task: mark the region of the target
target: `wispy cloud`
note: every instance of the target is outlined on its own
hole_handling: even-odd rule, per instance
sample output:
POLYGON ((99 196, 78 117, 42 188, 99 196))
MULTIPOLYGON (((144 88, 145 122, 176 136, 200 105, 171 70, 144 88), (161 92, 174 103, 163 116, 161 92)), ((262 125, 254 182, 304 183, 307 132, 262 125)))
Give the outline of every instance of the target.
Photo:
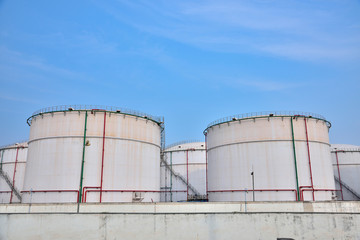
POLYGON ((6 64, 10 64, 23 65, 35 68, 39 70, 50 72, 55 72, 53 73, 60 74, 69 76, 73 76, 76 75, 71 71, 48 64, 42 59, 36 56, 30 56, 26 54, 16 51, 14 51, 4 46, 0 46, 0 51, 2 61, 2 65, 6 64))
POLYGON ((336 47, 332 48, 328 45, 318 45, 310 43, 299 43, 293 42, 295 43, 281 44, 276 44, 270 45, 272 44, 267 45, 259 46, 259 49, 272 54, 286 57, 312 61, 320 59, 342 60, 346 59, 349 60, 357 60, 360 56, 360 49, 357 49, 355 46, 351 47, 336 47))
POLYGON ((14 34, 10 34, 6 32, 0 32, 0 36, 8 39, 8 41, 15 40, 17 41, 21 39, 26 39, 27 41, 35 46, 40 46, 51 49, 53 52, 53 49, 62 49, 65 51, 73 51, 79 54, 90 55, 88 54, 107 55, 119 54, 119 47, 116 41, 108 38, 106 34, 100 31, 96 31, 84 30, 76 32, 69 30, 68 32, 64 31, 56 31, 48 33, 36 33, 22 32, 14 34))
POLYGON ((307 86, 310 84, 306 82, 295 82, 281 81, 277 81, 262 79, 257 79, 246 77, 239 77, 237 78, 224 78, 218 79, 217 83, 221 83, 221 86, 228 87, 235 89, 243 90, 247 91, 264 92, 278 92, 291 89, 307 86))
POLYGON ((79 48, 85 49, 85 48, 94 53, 109 54, 117 53, 118 51, 118 45, 114 42, 110 42, 106 41, 99 36, 96 36, 95 34, 88 32, 83 32, 75 36, 76 47, 79 48))
POLYGON ((352 60, 360 58, 360 33, 356 27, 359 23, 359 19, 352 8, 360 8, 359 4, 354 1, 320 1, 315 3, 300 1, 266 1, 262 0, 252 1, 240 1, 228 0, 226 1, 182 1, 178 3, 163 1, 150 2, 146 1, 134 3, 127 1, 118 1, 118 5, 112 6, 103 3, 99 3, 105 10, 119 20, 147 33, 167 38, 208 50, 243 53, 244 52, 257 52, 303 60, 352 60), (138 14, 130 15, 126 13, 126 8, 138 14))
POLYGON ((8 101, 23 103, 30 104, 28 103, 33 104, 40 104, 43 102, 37 101, 34 99, 21 97, 19 96, 13 96, 15 95, 10 96, 3 93, 0 93, 0 99, 8 101))
MULTIPOLYGON (((17 51, 12 50, 3 45, 0 48, 0 53, 1 57, 0 60, 0 66, 2 70, 6 69, 6 66, 14 69, 18 68, 20 71, 24 71, 25 68, 30 68, 32 73, 35 70, 45 73, 63 77, 77 80, 82 81, 88 81, 88 80, 83 73, 81 73, 51 64, 42 58, 38 56, 31 55, 17 51)), ((51 79, 47 79, 48 82, 51 79)))
MULTIPOLYGON (((94 80, 86 76, 86 74, 49 63, 44 59, 38 56, 29 54, 22 52, 13 50, 1 44, 0 49, 0 81, 1 85, 0 92, 0 98, 1 102, 9 101, 14 102, 21 103, 36 104, 34 105, 44 104, 44 102, 40 100, 47 96, 51 98, 60 97, 64 97, 64 89, 76 83, 92 83, 94 80)), ((65 95, 71 95, 71 92, 76 92, 76 89, 68 89, 65 95)))

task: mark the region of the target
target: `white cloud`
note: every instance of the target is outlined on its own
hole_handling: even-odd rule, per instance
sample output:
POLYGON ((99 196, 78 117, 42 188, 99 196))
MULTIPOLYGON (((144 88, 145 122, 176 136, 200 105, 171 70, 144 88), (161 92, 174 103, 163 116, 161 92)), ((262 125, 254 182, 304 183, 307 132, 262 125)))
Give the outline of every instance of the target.
POLYGON ((360 6, 352 1, 333 1, 335 0, 313 2, 289 0, 269 1, 252 0, 244 1, 227 0, 229 1, 182 1, 178 3, 163 1, 151 2, 147 1, 138 3, 118 1, 118 5, 110 6, 103 3, 98 4, 118 20, 147 33, 167 38, 208 50, 216 51, 242 53, 247 52, 263 53, 295 59, 316 61, 321 60, 351 60, 360 58, 360 33, 357 28, 359 24, 359 18, 354 17, 351 11, 357 8, 360 10, 360 6), (131 14, 126 13, 128 8, 131 14))
MULTIPOLYGON (((20 68, 18 69, 24 70, 24 67, 28 67, 33 70, 37 70, 44 73, 48 74, 52 74, 57 76, 61 76, 66 78, 75 79, 82 81, 87 81, 84 74, 80 73, 48 63, 48 62, 40 57, 12 50, 2 45, 0 48, 0 56, 1 54, 0 62, 0 66, 2 70, 7 69, 4 67, 9 66, 13 69, 20 68)), ((48 79, 49 82, 52 79, 48 79)))
POLYGON ((246 77, 238 77, 240 78, 228 79, 222 79, 221 84, 222 84, 228 87, 240 89, 253 90, 263 92, 269 92, 280 91, 288 89, 296 88, 306 86, 309 84, 306 82, 285 82, 268 80, 258 79, 254 79, 246 77))
POLYGON ((109 54, 117 52, 117 44, 112 42, 107 42, 105 41, 100 37, 88 32, 83 32, 82 34, 76 35, 74 40, 73 41, 75 40, 77 46, 75 47, 80 48, 87 49, 92 52, 105 54, 109 54))
POLYGON ((10 96, 3 93, 0 93, 0 99, 8 101, 24 103, 31 104, 38 104, 42 103, 39 101, 33 100, 35 99, 26 98, 18 96, 13 96, 15 95, 10 96))

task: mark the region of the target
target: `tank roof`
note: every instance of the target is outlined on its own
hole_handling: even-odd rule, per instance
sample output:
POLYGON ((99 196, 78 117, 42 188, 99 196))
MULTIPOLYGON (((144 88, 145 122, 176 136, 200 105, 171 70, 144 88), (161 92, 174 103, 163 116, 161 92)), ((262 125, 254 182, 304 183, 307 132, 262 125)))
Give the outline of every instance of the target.
POLYGON ((360 151, 360 146, 345 144, 331 144, 331 151, 360 151))
POLYGON ((21 147, 26 148, 28 147, 28 143, 27 140, 22 140, 20 141, 15 142, 17 143, 13 143, 1 146, 0 147, 1 150, 14 148, 21 147))
POLYGON ((31 123, 31 119, 36 116, 39 115, 47 113, 59 112, 72 111, 104 111, 122 114, 130 115, 139 117, 152 120, 153 121, 159 124, 163 124, 164 120, 163 117, 158 116, 154 116, 143 112, 138 111, 125 108, 111 106, 97 105, 59 105, 61 106, 56 106, 44 108, 37 111, 32 114, 32 116, 27 119, 27 122, 30 127, 31 123))
POLYGON ((326 118, 321 115, 315 113, 296 111, 263 111, 261 112, 255 112, 240 114, 230 116, 222 118, 219 119, 214 121, 209 124, 208 125, 204 132, 210 127, 224 123, 241 120, 252 118, 274 117, 293 117, 300 116, 317 119, 322 120, 328 123, 329 127, 331 127, 331 123, 330 122, 326 120, 326 118))
POLYGON ((173 151, 180 150, 195 149, 199 150, 205 149, 205 142, 201 141, 193 140, 184 140, 186 141, 182 141, 171 144, 167 146, 166 145, 165 151, 173 151))

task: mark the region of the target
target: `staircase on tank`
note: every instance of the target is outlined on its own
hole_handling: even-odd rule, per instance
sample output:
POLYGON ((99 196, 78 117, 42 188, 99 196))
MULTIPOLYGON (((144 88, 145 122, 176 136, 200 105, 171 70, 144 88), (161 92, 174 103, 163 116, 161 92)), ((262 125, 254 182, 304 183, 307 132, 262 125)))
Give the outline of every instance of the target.
POLYGON ((161 155, 161 161, 164 165, 171 173, 171 174, 177 178, 178 178, 194 193, 193 195, 189 195, 191 198, 191 200, 203 200, 204 198, 204 196, 199 193, 190 183, 188 183, 187 179, 180 174, 174 171, 170 165, 168 163, 166 158, 168 157, 163 153, 161 155))
POLYGON ((11 182, 11 181, 8 175, 0 168, 0 175, 6 182, 8 184, 10 188, 20 201, 22 200, 21 197, 20 193, 19 192, 11 182))
POLYGON ((342 181, 341 182, 339 178, 335 176, 335 180, 339 183, 347 190, 352 194, 359 200, 360 200, 360 194, 358 193, 348 185, 342 181))

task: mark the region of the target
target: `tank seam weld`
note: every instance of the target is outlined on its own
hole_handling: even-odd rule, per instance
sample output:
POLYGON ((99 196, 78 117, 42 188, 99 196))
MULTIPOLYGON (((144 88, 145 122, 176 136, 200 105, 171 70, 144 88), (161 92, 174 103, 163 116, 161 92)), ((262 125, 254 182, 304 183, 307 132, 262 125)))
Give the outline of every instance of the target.
MULTIPOLYGON (((1 164, 13 164, 16 162, 4 162, 1 164)), ((18 161, 17 164, 22 163, 26 163, 26 161, 18 161)))
MULTIPOLYGON (((36 141, 43 140, 51 139, 68 138, 83 138, 83 136, 57 136, 55 137, 47 137, 34 139, 29 141, 29 144, 36 141)), ((105 139, 121 140, 125 140, 142 143, 149 144, 157 147, 160 148, 160 145, 157 145, 153 143, 139 140, 123 138, 109 137, 105 137, 105 139)), ((88 136, 86 137, 87 139, 92 138, 104 138, 101 136, 88 136)))
MULTIPOLYGON (((263 140, 259 141, 255 141, 239 142, 226 144, 213 147, 208 149, 207 151, 213 150, 213 149, 225 146, 235 145, 240 144, 254 143, 269 142, 292 142, 292 140, 263 140)), ((315 141, 310 141, 308 142, 324 144, 330 146, 330 144, 325 142, 315 141)), ((306 140, 295 140, 295 142, 306 142, 306 140)))
MULTIPOLYGON (((340 166, 345 165, 345 166, 348 165, 352 165, 350 166, 355 165, 360 165, 359 163, 346 163, 348 164, 344 163, 346 164, 342 163, 337 164, 340 166)), ((334 166, 337 166, 336 162, 335 164, 331 164, 334 166)))

